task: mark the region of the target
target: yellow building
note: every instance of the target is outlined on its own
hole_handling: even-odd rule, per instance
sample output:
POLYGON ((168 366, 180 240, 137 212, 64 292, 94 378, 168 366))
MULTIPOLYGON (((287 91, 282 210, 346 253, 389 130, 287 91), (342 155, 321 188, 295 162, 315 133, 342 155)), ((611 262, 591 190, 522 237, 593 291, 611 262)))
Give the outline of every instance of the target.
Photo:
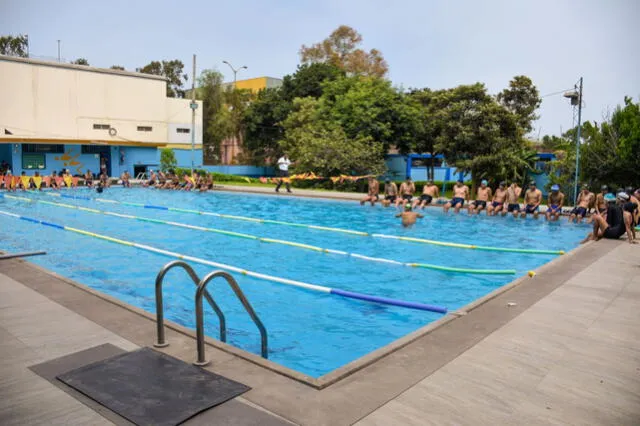
MULTIPOLYGON (((282 86, 282 79, 274 78, 264 76, 266 77, 260 77, 249 79, 237 80, 235 84, 238 89, 250 90, 254 93, 256 93, 263 89, 268 88, 276 88, 282 86)), ((225 83, 225 87, 233 87, 233 82, 228 82, 230 83, 225 83)))

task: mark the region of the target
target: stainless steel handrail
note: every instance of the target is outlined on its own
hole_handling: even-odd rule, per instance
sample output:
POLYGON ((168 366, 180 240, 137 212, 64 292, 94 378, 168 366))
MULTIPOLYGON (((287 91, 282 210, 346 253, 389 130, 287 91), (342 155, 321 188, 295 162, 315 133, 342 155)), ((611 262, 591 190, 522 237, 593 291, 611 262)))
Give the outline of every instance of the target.
MULTIPOLYGON (((157 341, 153 347, 165 347, 169 345, 165 340, 163 300, 162 287, 163 280, 166 274, 174 267, 181 267, 186 271, 197 287, 199 285, 200 279, 190 265, 183 261, 177 260, 168 263, 161 269, 156 278, 155 287, 157 326, 157 341)), ((208 292, 204 292, 204 295, 210 305, 216 313, 218 317, 220 325, 220 340, 226 343, 226 321, 224 315, 218 306, 208 292)))
POLYGON ((261 337, 261 353, 263 358, 268 358, 268 346, 266 329, 242 291, 234 278, 226 272, 222 271, 214 271, 205 276, 200 282, 196 291, 195 299, 196 311, 196 327, 197 349, 197 360, 194 364, 202 367, 210 362, 206 360, 205 354, 204 337, 204 317, 202 300, 202 296, 206 294, 206 287, 209 282, 217 277, 223 277, 227 282, 234 292, 253 321, 259 329, 261 337))

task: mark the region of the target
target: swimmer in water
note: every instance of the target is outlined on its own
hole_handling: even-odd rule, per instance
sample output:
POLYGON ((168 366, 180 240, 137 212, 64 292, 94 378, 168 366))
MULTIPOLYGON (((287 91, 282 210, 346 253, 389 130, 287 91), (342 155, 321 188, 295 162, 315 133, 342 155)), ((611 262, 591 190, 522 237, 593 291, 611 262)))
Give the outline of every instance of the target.
POLYGON ((408 201, 405 205, 405 208, 403 212, 396 215, 396 217, 402 217, 402 225, 405 227, 410 227, 416 223, 417 218, 423 218, 424 216, 413 211, 412 210, 412 206, 408 201))

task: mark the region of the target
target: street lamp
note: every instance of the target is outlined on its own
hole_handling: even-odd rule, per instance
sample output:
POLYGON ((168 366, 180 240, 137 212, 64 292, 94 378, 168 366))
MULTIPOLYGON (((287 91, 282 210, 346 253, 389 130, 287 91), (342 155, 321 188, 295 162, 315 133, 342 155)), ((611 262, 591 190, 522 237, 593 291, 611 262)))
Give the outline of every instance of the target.
POLYGON ((564 96, 570 100, 572 106, 577 106, 578 110, 578 120, 576 136, 576 163, 575 176, 574 199, 574 205, 577 205, 578 192, 579 174, 580 145, 581 141, 581 118, 582 102, 583 82, 583 78, 581 77, 578 83, 573 90, 564 93, 564 96))
POLYGON ((243 69, 248 69, 248 67, 247 66, 243 66, 237 69, 232 66, 227 60, 221 61, 226 64, 230 67, 234 74, 234 90, 236 87, 236 76, 239 71, 243 69))

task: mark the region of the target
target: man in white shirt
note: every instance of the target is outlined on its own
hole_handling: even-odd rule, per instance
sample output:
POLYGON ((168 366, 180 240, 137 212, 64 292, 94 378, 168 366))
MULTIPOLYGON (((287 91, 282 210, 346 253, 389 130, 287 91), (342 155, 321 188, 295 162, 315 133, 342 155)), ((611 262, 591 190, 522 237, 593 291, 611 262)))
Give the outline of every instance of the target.
MULTIPOLYGON (((278 177, 283 178, 287 178, 289 175, 289 167, 292 163, 285 153, 281 158, 279 158, 277 162, 278 170, 277 168, 278 177)), ((275 189, 278 193, 280 188, 283 183, 283 179, 280 179, 275 189)), ((292 192, 290 188, 290 183, 288 182, 284 182, 288 193, 292 192)))

